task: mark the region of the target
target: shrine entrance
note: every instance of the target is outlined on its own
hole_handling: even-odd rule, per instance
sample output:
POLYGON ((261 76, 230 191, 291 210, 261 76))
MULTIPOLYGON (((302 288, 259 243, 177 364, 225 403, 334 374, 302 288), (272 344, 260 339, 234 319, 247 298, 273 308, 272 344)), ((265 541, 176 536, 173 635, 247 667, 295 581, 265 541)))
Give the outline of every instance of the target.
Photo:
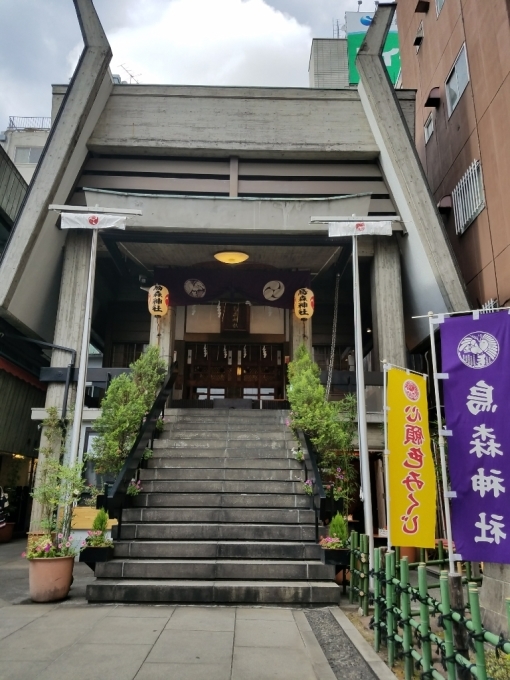
POLYGON ((223 399, 243 399, 266 400, 284 399, 285 369, 284 344, 237 343, 227 342, 225 343, 186 343, 185 349, 186 365, 184 380, 184 398, 196 400, 223 399))

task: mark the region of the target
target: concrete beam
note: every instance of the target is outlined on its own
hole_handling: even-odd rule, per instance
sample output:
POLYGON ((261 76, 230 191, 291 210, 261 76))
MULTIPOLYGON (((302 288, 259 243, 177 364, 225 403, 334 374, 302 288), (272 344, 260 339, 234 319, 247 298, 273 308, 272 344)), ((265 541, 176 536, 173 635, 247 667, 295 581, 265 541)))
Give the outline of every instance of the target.
POLYGON ((86 145, 111 91, 112 83, 108 68, 112 53, 91 0, 73 0, 84 41, 84 49, 53 125, 44 150, 7 246, 0 262, 0 313, 17 326, 48 339, 52 338, 58 298, 61 252, 67 234, 56 229, 57 214, 48 212, 49 203, 65 203, 72 189, 79 171, 88 153, 86 145), (35 307, 32 301, 35 290, 41 303, 35 307))
POLYGON ((328 226, 324 224, 310 225, 311 215, 319 213, 326 216, 359 214, 364 215, 369 211, 370 195, 347 196, 324 199, 262 199, 215 197, 145 195, 85 189, 86 204, 92 206, 106 204, 112 208, 141 208, 144 215, 129 217, 127 230, 148 230, 177 231, 251 233, 308 233, 327 234, 328 226))
MULTIPOLYGON (((404 278, 408 303, 408 316, 427 313, 431 308, 435 311, 457 311, 469 308, 468 295, 443 224, 430 191, 413 142, 381 56, 383 47, 395 10, 395 3, 380 3, 357 57, 356 63, 360 76, 359 92, 364 110, 379 148, 381 168, 391 192, 399 214, 403 220, 409 235, 401 240, 404 269, 404 278)), ((428 331, 428 324, 408 322, 408 330, 413 345, 425 337, 428 331)))
POLYGON ((328 159, 373 159, 378 157, 378 149, 363 111, 358 94, 355 90, 321 90, 306 88, 271 88, 135 85, 126 86, 118 85, 113 88, 112 95, 89 141, 89 149, 99 153, 144 153, 170 155, 230 156, 276 158, 288 157, 301 158, 316 158, 318 154, 327 154, 328 159))

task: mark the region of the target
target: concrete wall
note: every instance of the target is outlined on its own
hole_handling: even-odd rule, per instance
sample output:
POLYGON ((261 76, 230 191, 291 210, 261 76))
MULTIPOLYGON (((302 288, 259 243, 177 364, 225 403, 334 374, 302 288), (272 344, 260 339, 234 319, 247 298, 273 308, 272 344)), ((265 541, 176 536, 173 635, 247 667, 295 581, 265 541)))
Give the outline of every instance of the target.
POLYGON ((6 142, 2 144, 5 150, 26 182, 30 183, 37 166, 37 163, 22 163, 16 162, 16 149, 19 147, 36 147, 41 149, 45 146, 49 133, 49 129, 25 129, 21 130, 13 129, 6 130, 6 142))
POLYGON ((378 149, 365 117, 356 91, 346 90, 339 91, 290 88, 273 88, 158 86, 116 85, 89 141, 89 149, 102 153, 138 153, 142 151, 163 155, 182 153, 206 156, 235 151, 245 156, 281 157, 281 155, 309 158, 318 153, 328 153, 329 158, 372 159, 378 157, 378 149))
POLYGON ((313 39, 312 43, 309 66, 309 83, 311 88, 331 88, 340 89, 349 87, 349 77, 347 47, 347 39, 313 39))

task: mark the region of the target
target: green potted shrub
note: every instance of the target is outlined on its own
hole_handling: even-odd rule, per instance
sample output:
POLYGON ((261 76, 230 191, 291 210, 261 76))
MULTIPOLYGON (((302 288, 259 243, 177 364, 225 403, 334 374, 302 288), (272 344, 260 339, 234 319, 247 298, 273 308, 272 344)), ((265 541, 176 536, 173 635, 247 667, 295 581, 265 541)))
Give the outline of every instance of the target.
POLYGON ((348 566, 350 561, 350 554, 348 528, 347 520, 338 512, 332 519, 328 527, 329 536, 321 539, 320 545, 323 550, 322 559, 324 563, 329 564, 348 566))
POLYGON ((109 517, 107 513, 104 509, 100 509, 93 521, 92 530, 88 531, 87 537, 82 544, 79 561, 87 564, 94 571, 96 562, 106 562, 113 558, 114 549, 113 542, 107 535, 109 517))
POLYGON ((77 463, 71 466, 61 463, 66 441, 65 432, 55 407, 48 408, 48 416, 44 422, 47 447, 40 449, 42 461, 39 484, 31 495, 41 508, 41 519, 39 524, 43 535, 32 535, 28 542, 27 551, 22 555, 29 560, 29 587, 31 599, 35 602, 47 602, 60 600, 67 597, 71 584, 74 561, 77 552, 74 547, 71 531, 73 509, 85 488, 85 484, 82 478, 82 463, 77 463))

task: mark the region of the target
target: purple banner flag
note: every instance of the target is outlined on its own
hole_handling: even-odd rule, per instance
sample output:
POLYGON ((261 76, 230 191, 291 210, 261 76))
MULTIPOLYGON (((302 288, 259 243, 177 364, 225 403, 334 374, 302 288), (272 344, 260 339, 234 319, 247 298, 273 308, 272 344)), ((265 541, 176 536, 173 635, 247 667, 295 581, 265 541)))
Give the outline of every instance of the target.
POLYGON ((449 376, 443 381, 446 428, 452 433, 447 439, 451 488, 457 495, 452 500, 452 528, 456 551, 464 560, 510 563, 510 315, 506 312, 479 315, 478 319, 472 316, 447 318, 441 326, 442 371, 449 376))

